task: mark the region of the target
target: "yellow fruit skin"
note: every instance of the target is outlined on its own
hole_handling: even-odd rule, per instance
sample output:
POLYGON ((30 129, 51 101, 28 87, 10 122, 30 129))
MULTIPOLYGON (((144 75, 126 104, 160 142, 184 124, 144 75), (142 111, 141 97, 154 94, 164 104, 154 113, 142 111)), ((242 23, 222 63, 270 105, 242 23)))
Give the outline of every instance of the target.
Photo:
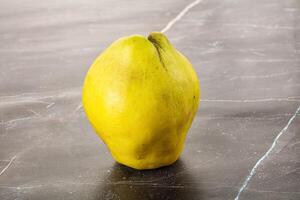
POLYGON ((112 155, 117 162, 136 169, 152 169, 172 164, 178 159, 182 151, 188 130, 197 111, 200 91, 198 78, 189 61, 172 46, 164 35, 160 33, 153 33, 147 38, 137 35, 122 38, 116 41, 101 54, 94 62, 87 73, 84 84, 82 97, 84 110, 89 120, 96 132, 108 147, 112 155))

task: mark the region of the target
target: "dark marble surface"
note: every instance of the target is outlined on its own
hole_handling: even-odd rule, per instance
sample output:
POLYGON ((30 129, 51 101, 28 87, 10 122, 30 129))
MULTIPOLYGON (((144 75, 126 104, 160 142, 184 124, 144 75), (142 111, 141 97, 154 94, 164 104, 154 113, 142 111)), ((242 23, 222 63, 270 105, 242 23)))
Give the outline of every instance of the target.
POLYGON ((243 1, 221 0, 200 0, 167 30, 166 34, 175 47, 189 57, 197 72, 201 82, 202 93, 199 111, 189 132, 185 149, 179 161, 172 166, 150 171, 138 171, 116 164, 103 144, 93 132, 80 106, 80 92, 84 76, 94 58, 111 42, 124 35, 137 34, 147 35, 150 31, 161 30, 193 1, 168 0, 164 1, 77 0, 69 1, 10 0, 1 3, 0 11, 0 39, 1 45, 0 64, 0 200, 76 199, 81 200, 116 199, 124 200, 147 199, 183 199, 193 200, 212 199, 216 200, 235 199, 246 180, 246 185, 240 194, 239 199, 259 200, 300 199, 300 116, 296 111, 300 105, 300 2, 296 0, 248 0, 243 1))

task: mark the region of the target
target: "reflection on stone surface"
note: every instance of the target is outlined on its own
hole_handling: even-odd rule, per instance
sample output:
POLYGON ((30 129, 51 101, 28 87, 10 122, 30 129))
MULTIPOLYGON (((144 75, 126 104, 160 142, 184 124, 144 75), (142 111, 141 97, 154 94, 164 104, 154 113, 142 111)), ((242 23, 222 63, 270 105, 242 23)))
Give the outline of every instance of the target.
POLYGON ((198 182, 194 179, 192 174, 189 174, 185 169, 183 161, 179 160, 171 166, 161 168, 156 170, 150 170, 138 171, 119 164, 115 163, 108 176, 103 183, 102 188, 100 188, 101 197, 104 199, 141 200, 139 199, 172 200, 176 199, 181 200, 203 200, 203 192, 198 182))

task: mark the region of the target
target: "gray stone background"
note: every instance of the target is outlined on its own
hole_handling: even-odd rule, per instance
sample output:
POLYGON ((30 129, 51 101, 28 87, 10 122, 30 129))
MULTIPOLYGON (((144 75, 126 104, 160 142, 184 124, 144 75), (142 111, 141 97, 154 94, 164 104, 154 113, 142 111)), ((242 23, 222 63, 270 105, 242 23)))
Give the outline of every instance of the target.
POLYGON ((296 0, 196 0, 135 1, 107 0, 72 0, 65 1, 15 0, 1 1, 0 15, 0 200, 30 200, 59 199, 74 200, 117 199, 124 200, 147 199, 185 199, 189 200, 216 199, 273 199, 300 199, 300 119, 299 115, 300 95, 300 2, 296 0), (85 74, 95 57, 111 43, 120 37, 133 34, 147 35, 152 31, 160 31, 170 23, 165 33, 174 46, 187 56, 193 64, 201 82, 201 101, 199 111, 189 132, 185 149, 179 161, 172 166, 150 171, 138 171, 116 164, 112 159, 105 146, 94 133, 81 108, 81 88, 85 74))

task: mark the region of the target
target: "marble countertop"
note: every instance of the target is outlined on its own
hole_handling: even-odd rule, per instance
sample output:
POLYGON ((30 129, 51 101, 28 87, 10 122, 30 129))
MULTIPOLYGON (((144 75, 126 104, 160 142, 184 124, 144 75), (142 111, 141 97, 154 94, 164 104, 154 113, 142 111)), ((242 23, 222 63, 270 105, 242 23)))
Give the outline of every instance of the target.
POLYGON ((46 1, 32 0, 21 1, 12 0, 1 3, 0 34, 1 49, 0 62, 0 200, 59 200, 97 200, 101 199, 114 200, 160 199, 205 200, 255 200, 300 199, 300 3, 296 0, 247 0, 243 1, 221 0, 167 0, 162 2, 146 0, 139 1, 103 0, 46 1), (200 107, 188 135, 185 149, 179 161, 172 166, 150 171, 137 171, 115 163, 104 145, 94 133, 83 112, 81 105, 81 88, 85 74, 95 57, 112 42, 122 36, 134 34, 148 35, 149 32, 163 30, 173 44, 191 60, 200 79, 202 92, 200 107))

